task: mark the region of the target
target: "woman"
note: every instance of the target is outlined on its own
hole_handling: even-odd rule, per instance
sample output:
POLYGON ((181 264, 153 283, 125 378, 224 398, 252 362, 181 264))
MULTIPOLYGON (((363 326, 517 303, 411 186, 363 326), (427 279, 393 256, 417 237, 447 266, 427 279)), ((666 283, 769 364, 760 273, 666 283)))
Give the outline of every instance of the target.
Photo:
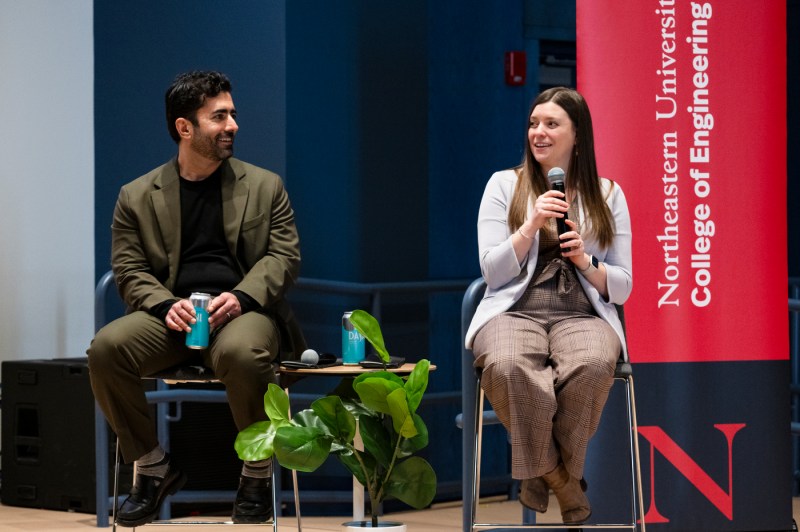
POLYGON ((512 477, 521 480, 520 501, 534 511, 546 512, 551 488, 555 492, 565 524, 583 524, 591 514, 583 473, 587 443, 596 431, 613 379, 615 365, 621 353, 627 357, 623 330, 614 305, 626 302, 632 287, 630 218, 622 188, 597 174, 591 117, 585 99, 575 90, 559 87, 543 91, 530 107, 525 158, 519 167, 494 173, 487 185, 479 211, 478 232, 481 271, 488 287, 467 332, 466 345, 474 351, 476 367, 482 368, 482 387, 512 439, 512 477), (566 194, 551 189, 547 176, 556 167, 565 173, 566 194), (558 235, 557 219, 564 219, 567 231, 558 235))

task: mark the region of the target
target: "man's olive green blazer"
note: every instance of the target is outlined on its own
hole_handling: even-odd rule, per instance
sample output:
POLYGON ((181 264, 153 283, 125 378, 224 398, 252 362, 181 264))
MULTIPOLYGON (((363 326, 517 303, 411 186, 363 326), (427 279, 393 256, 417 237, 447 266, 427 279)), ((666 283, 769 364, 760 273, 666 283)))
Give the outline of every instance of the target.
MULTIPOLYGON (((263 311, 277 320, 282 332, 282 359, 298 358, 305 346, 301 331, 284 296, 297 278, 301 261, 298 236, 289 199, 279 175, 231 157, 221 164, 222 214, 227 244, 244 279, 233 289, 243 291, 259 303, 263 311)), ((174 159, 122 187, 115 207, 112 225, 112 267, 121 297, 130 309, 147 311, 162 302, 176 297, 172 292, 180 265, 181 237, 180 187, 177 161, 174 159)))

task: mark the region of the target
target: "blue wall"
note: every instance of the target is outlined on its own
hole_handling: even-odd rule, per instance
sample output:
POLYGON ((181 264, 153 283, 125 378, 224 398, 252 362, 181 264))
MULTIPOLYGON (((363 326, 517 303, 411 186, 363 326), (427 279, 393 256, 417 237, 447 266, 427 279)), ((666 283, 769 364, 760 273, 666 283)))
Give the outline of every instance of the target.
POLYGON ((284 174, 286 169, 285 20, 282 2, 270 2, 268 10, 261 2, 238 2, 232 7, 207 0, 166 2, 94 2, 95 69, 96 269, 98 279, 110 266, 110 226, 113 209, 120 186, 174 157, 178 150, 167 132, 164 111, 164 93, 171 80, 180 72, 195 69, 216 69, 226 72, 232 78, 234 99, 239 115, 240 134, 237 138, 236 155, 248 161, 284 174))
POLYGON ((303 185, 291 190, 302 241, 303 276, 352 281, 410 280, 424 278, 427 270, 428 207, 427 145, 427 54, 425 2, 418 0, 400 3, 291 1, 287 3, 287 102, 288 176, 303 185))

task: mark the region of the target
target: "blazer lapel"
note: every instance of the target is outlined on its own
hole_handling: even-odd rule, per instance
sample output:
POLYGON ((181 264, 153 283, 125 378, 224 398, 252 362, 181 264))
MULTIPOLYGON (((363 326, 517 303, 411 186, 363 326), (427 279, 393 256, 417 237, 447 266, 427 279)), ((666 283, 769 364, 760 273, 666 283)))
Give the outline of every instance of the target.
POLYGON ((249 187, 245 179, 244 170, 238 167, 236 171, 228 159, 223 163, 221 180, 222 184, 222 205, 224 230, 228 245, 233 257, 237 257, 237 250, 239 236, 249 193, 249 187))
POLYGON ((169 278, 165 286, 172 288, 177 274, 179 264, 181 239, 180 186, 176 160, 164 166, 161 175, 155 179, 154 184, 155 189, 151 194, 151 198, 169 266, 169 278))

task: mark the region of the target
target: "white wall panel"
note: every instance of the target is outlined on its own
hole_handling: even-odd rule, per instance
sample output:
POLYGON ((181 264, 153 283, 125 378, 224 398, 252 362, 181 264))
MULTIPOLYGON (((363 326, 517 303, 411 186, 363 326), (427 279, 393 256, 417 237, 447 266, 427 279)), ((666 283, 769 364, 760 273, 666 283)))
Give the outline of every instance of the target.
POLYGON ((93 0, 30 0, 26 1, 0 0, 0 202, 0 360, 73 357, 83 356, 93 333, 94 231, 93 0))

